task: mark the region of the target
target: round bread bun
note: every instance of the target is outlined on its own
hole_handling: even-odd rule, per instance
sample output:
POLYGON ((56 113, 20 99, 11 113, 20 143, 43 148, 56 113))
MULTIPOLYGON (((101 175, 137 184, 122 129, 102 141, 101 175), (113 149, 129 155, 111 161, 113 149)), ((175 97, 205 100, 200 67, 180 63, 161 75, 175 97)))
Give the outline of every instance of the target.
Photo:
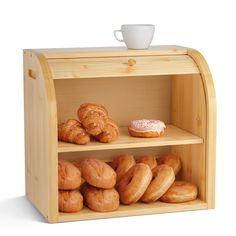
POLYGON ((160 156, 162 157, 157 158, 157 162, 159 165, 162 164, 166 164, 173 168, 175 175, 180 171, 181 167, 181 161, 179 157, 173 154, 166 154, 164 155, 160 156))
POLYGON ((118 184, 121 178, 130 168, 136 164, 135 160, 133 156, 134 155, 126 154, 122 154, 113 159, 112 163, 110 163, 111 167, 116 171, 117 177, 117 184, 118 184))
POLYGON ((196 185, 192 183, 184 181, 175 181, 165 194, 160 198, 161 200, 161 201, 169 203, 179 203, 184 202, 191 201, 197 198, 198 191, 196 185))
POLYGON ((156 157, 151 155, 145 155, 141 156, 138 158, 136 160, 137 163, 142 163, 146 164, 152 169, 156 167, 157 165, 156 157))
POLYGON ((75 165, 68 161, 60 159, 58 162, 58 188, 61 190, 71 190, 79 188, 81 184, 81 173, 80 171, 75 165))
POLYGON ((59 191, 59 210, 60 212, 64 212, 71 213, 80 211, 83 207, 83 197, 80 192, 76 190, 71 190, 73 191, 59 191))
POLYGON ((119 206, 120 202, 119 201, 119 195, 116 189, 115 188, 107 189, 103 189, 95 187, 92 186, 87 184, 83 184, 82 189, 82 194, 83 194, 86 206, 90 208, 92 210, 99 212, 108 212, 116 210, 119 206))
POLYGON ((118 187, 118 191, 120 195, 120 199, 123 204, 128 204, 126 205, 132 204, 138 201, 142 196, 146 190, 152 179, 152 174, 151 170, 149 166, 143 163, 138 163, 129 169, 123 176, 119 182, 118 187))
POLYGON ((103 161, 97 159, 89 158, 85 158, 80 161, 79 164, 82 174, 82 176, 85 180, 86 182, 95 187, 107 189, 112 188, 115 186, 116 182, 116 173, 112 168, 112 167, 107 164, 103 161))
POLYGON ((151 182, 145 192, 141 199, 141 201, 146 202, 153 202, 158 200, 162 195, 166 193, 167 189, 168 190, 175 180, 175 175, 173 169, 169 166, 164 164, 156 166, 154 169, 152 169, 153 178, 151 182))

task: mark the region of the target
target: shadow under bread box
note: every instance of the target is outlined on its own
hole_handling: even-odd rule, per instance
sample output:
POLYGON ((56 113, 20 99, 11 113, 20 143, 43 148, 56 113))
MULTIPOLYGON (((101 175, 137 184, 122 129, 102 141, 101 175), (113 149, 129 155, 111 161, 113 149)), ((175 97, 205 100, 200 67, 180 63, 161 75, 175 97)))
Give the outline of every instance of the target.
POLYGON ((87 48, 24 50, 24 81, 25 103, 25 159, 26 195, 34 205, 49 222, 57 222, 136 215, 214 208, 215 200, 215 150, 216 128, 216 108, 214 87, 210 71, 203 56, 197 50, 176 46, 154 46, 147 50, 128 50, 122 47, 112 48, 87 48), (121 205, 117 211, 102 213, 94 212, 85 207, 77 213, 61 213, 58 209, 58 159, 76 160, 87 155, 103 159, 108 161, 120 153, 130 152, 136 154, 148 153, 159 154, 167 151, 180 155, 182 163, 182 169, 179 174, 181 178, 195 183, 198 187, 198 198, 192 202, 173 204, 165 203, 158 201, 150 204, 138 203, 129 206, 121 205), (92 102, 104 105, 113 119, 117 121, 121 128, 121 133, 118 140, 108 144, 92 142, 86 145, 77 145, 58 141, 57 130, 57 124, 71 118, 76 118, 76 111, 83 102, 92 102), (134 138, 128 135, 127 126, 131 120, 139 118, 154 118, 162 119, 167 125, 164 136, 157 138, 134 138), (131 59, 137 63, 133 65, 129 63, 131 59))

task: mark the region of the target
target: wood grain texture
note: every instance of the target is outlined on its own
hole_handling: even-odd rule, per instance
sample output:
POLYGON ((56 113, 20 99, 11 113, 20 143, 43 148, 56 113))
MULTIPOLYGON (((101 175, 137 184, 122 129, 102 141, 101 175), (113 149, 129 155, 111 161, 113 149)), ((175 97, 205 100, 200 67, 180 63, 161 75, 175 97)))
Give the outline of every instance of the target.
POLYGON ((25 122, 25 163, 26 185, 26 195, 49 222, 57 222, 58 213, 57 194, 58 194, 57 185, 57 119, 55 93, 53 84, 50 76, 50 72, 45 59, 42 55, 38 55, 26 50, 24 53, 24 86, 25 122), (30 70, 34 71, 36 76, 35 79, 31 79, 28 71, 30 70))
POLYGON ((140 138, 132 137, 128 134, 127 127, 121 127, 120 132, 121 130, 120 136, 118 140, 108 144, 99 143, 98 141, 93 141, 86 145, 79 145, 68 143, 58 141, 58 152, 67 152, 84 151, 88 151, 95 150, 93 151, 103 150, 116 149, 139 148, 153 147, 162 146, 175 145, 196 144, 203 143, 203 139, 197 136, 176 127, 172 125, 168 125, 165 131, 165 133, 162 137, 154 138, 140 138))
POLYGON ((52 75, 53 79, 63 79, 84 78, 88 78, 115 77, 120 76, 124 77, 131 76, 159 75, 184 74, 190 74, 199 73, 198 69, 192 58, 187 55, 173 55, 169 56, 143 56, 141 57, 135 56, 131 58, 129 57, 120 57, 98 58, 92 58, 58 59, 49 59, 48 62, 50 66, 52 71, 52 75), (131 59, 136 60, 136 64, 131 66, 127 63, 131 59))
POLYGON ((34 49, 35 52, 43 54, 47 59, 54 58, 83 58, 102 57, 106 57, 129 56, 137 56, 160 55, 182 55, 187 54, 187 48, 179 46, 173 45, 161 45, 157 46, 152 46, 147 50, 130 50, 126 48, 128 47, 101 47, 85 48, 68 48, 38 49, 34 49))
POLYGON ((200 73, 201 71, 201 76, 205 94, 206 104, 205 102, 206 110, 206 139, 205 137, 206 153, 206 201, 208 204, 208 208, 215 208, 215 176, 216 154, 216 101, 214 85, 211 73, 206 61, 202 55, 197 51, 193 49, 188 49, 188 55, 191 56, 198 66, 200 73))
POLYGON ((172 152, 180 156, 183 164, 183 167, 181 173, 181 179, 193 182, 198 185, 199 194, 199 198, 205 201, 206 199, 206 168, 205 149, 206 127, 206 114, 205 97, 204 90, 201 77, 200 75, 186 75, 184 76, 174 76, 172 79, 172 124, 200 137, 204 140, 204 143, 199 145, 179 146, 173 147, 171 148, 172 152))
POLYGON ((101 104, 106 107, 109 112, 109 116, 117 122, 121 126, 128 126, 131 120, 138 119, 158 119, 162 120, 166 123, 170 123, 171 91, 171 85, 169 76, 148 76, 144 77, 125 77, 88 79, 68 80, 54 80, 56 92, 58 117, 58 122, 64 122, 69 118, 77 118, 77 110, 82 103, 91 102, 101 104))
POLYGON ((97 212, 92 211, 85 207, 80 212, 76 213, 59 213, 59 222, 73 221, 78 220, 95 219, 104 218, 108 218, 126 216, 143 215, 148 214, 152 214, 172 212, 183 211, 198 210, 207 209, 207 204, 202 201, 198 199, 195 200, 187 203, 170 204, 157 201, 157 202, 147 204, 145 203, 137 203, 129 206, 121 205, 116 211, 112 212, 107 212, 103 213, 97 212))

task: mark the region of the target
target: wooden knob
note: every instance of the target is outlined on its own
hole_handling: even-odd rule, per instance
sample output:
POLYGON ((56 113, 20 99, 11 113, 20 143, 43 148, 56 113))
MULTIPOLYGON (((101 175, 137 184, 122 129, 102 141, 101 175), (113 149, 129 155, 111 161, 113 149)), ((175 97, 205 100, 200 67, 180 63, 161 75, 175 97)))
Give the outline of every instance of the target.
POLYGON ((134 59, 129 59, 128 61, 128 65, 131 66, 135 65, 136 64, 136 60, 134 59))

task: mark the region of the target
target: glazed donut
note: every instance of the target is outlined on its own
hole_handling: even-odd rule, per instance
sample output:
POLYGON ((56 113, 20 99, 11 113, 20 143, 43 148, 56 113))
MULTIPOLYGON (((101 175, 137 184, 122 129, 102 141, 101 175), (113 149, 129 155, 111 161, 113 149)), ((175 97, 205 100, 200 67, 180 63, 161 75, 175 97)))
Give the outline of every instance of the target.
POLYGON ((112 168, 116 171, 117 177, 117 184, 118 184, 121 178, 130 168, 136 164, 135 160, 133 156, 134 155, 127 154, 123 154, 118 156, 110 163, 110 164, 112 168))
POLYGON ((78 165, 79 165, 82 173, 82 177, 84 178, 86 182, 93 186, 100 188, 108 189, 114 187, 116 183, 116 172, 109 165, 102 161, 97 159, 89 158, 85 158, 80 161, 78 165))
POLYGON ((198 192, 197 187, 195 184, 184 181, 175 181, 169 189, 160 199, 161 201, 169 203, 178 203, 190 201, 196 199, 198 192))
POLYGON ((154 169, 152 169, 153 178, 151 182, 146 190, 144 194, 141 198, 141 201, 146 202, 153 202, 157 200, 168 190, 175 180, 175 175, 173 169, 169 166, 164 164, 156 166, 154 169))
POLYGON ((132 120, 128 128, 128 131, 130 135, 136 137, 140 137, 149 138, 162 136, 164 133, 164 129, 166 128, 165 123, 159 120, 151 120, 143 119, 141 120, 132 120))
POLYGON ((127 171, 123 176, 120 181, 118 185, 118 191, 120 195, 120 200, 123 204, 127 204, 128 205, 137 202, 142 196, 146 190, 152 179, 152 174, 151 170, 148 165, 147 165, 143 163, 139 163, 137 164, 136 164, 127 171))
POLYGON ((59 211, 64 212, 70 213, 75 212, 76 212, 80 211, 83 207, 83 197, 80 192, 76 190, 71 190, 73 191, 59 191, 59 211))
POLYGON ((116 189, 115 188, 107 189, 103 189, 97 188, 87 184, 84 184, 82 188, 82 194, 83 194, 86 206, 95 211, 100 212, 107 212, 116 210, 119 206, 120 202, 119 201, 119 195, 116 189))
POLYGON ((167 154, 163 155, 161 157, 157 158, 157 163, 160 164, 166 164, 173 168, 175 175, 178 173, 181 168, 181 161, 179 157, 173 154, 167 154))
POLYGON ((79 169, 74 165, 70 162, 65 160, 60 159, 58 162, 58 188, 61 190, 72 190, 78 188, 80 188, 79 187, 81 183, 81 173, 79 169))
POLYGON ((142 163, 146 164, 152 169, 156 167, 157 165, 156 157, 151 155, 143 155, 145 156, 141 156, 138 158, 136 160, 137 163, 142 163))

